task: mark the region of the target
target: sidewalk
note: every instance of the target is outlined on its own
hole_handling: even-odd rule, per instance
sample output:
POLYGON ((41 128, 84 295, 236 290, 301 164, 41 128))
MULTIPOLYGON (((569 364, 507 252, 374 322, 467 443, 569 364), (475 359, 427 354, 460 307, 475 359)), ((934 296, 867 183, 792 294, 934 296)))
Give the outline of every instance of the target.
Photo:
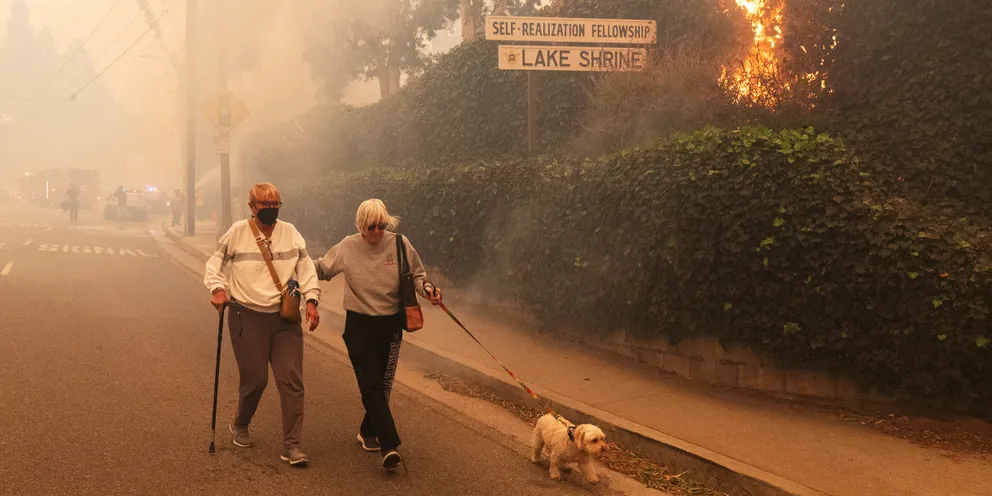
MULTIPOLYGON (((553 393, 555 404, 589 406, 636 426, 635 432, 654 431, 676 438, 671 444, 695 453, 698 457, 727 460, 745 467, 750 466, 792 482, 792 492, 838 496, 909 496, 992 495, 992 461, 978 456, 945 453, 882 434, 870 428, 789 410, 773 399, 702 386, 670 376, 653 373, 623 357, 612 355, 559 339, 540 336, 535 329, 494 322, 480 316, 450 297, 447 305, 500 360, 536 391, 553 393)), ((425 329, 405 336, 407 344, 447 356, 502 380, 506 373, 441 311, 425 305, 425 329)), ((343 281, 339 278, 323 284, 322 311, 341 312, 343 281)), ((181 238, 205 257, 215 250, 215 233, 198 229, 196 238, 181 238)), ((343 349, 339 329, 321 329, 313 335, 339 349, 343 349)))

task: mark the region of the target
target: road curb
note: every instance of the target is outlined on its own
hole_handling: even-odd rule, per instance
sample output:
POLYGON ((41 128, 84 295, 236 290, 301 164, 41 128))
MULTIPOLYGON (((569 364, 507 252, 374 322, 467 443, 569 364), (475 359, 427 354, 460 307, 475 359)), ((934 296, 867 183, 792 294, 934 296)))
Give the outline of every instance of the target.
MULTIPOLYGON (((555 410, 575 423, 593 423, 605 430, 609 439, 646 458, 660 463, 677 472, 688 472, 693 479, 707 486, 735 495, 762 496, 830 496, 822 492, 748 464, 626 419, 534 384, 530 384, 535 393, 551 402, 555 410)), ((500 372, 447 352, 408 333, 404 340, 403 357, 423 369, 434 370, 469 381, 486 388, 505 401, 532 408, 538 407, 528 393, 500 372)), ((163 225, 166 235, 184 251, 194 256, 207 259, 211 254, 192 245, 163 225)), ((342 349, 324 337, 310 336, 316 340, 340 353, 342 349)), ((340 318, 344 316, 344 312, 330 307, 323 307, 340 318)))
POLYGON ((204 262, 212 255, 212 253, 206 252, 197 248, 189 243, 181 236, 174 233, 164 221, 163 222, 162 229, 166 236, 184 251, 194 256, 201 257, 205 257, 204 262))
MULTIPOLYGON (((556 411, 575 423, 593 423, 605 430, 609 439, 646 458, 660 463, 678 472, 688 471, 693 479, 708 486, 734 495, 771 496, 829 496, 824 493, 745 463, 644 426, 534 384, 529 384, 538 396, 548 400, 556 411)), ((408 346, 404 348, 404 359, 415 361, 420 366, 464 379, 485 387, 504 400, 522 406, 533 408, 540 407, 520 386, 508 378, 475 362, 451 354, 431 344, 421 342, 408 334, 406 339, 408 346)))

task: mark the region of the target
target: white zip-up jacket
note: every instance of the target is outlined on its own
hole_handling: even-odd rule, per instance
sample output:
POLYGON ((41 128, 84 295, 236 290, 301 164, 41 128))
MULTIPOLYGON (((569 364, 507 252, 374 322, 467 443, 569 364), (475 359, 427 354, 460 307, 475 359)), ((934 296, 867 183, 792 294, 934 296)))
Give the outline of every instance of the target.
MULTIPOLYGON (((229 297, 246 307, 259 312, 276 313, 280 311, 280 294, 270 274, 247 220, 235 222, 219 240, 217 251, 206 263, 204 283, 211 292, 219 288, 225 289, 229 297)), ((284 287, 291 278, 297 280, 305 300, 320 300, 320 290, 314 262, 307 253, 305 240, 292 224, 278 220, 269 239, 275 269, 284 287)))

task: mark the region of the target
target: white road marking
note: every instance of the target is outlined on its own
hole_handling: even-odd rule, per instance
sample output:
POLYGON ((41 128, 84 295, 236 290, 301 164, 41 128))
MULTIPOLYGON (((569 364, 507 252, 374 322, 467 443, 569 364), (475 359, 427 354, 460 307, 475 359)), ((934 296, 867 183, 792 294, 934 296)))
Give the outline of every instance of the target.
POLYGON ((0 242, 0 249, 2 249, 5 244, 5 242, 0 242))
POLYGON ((9 275, 12 269, 13 265, 13 261, 9 261, 0 272, 0 276, 5 276, 9 275))
POLYGON ((50 231, 54 229, 54 226, 49 226, 45 229, 46 233, 48 231, 50 231))
POLYGON ((38 251, 72 253, 80 254, 113 255, 153 258, 158 258, 158 254, 148 254, 139 249, 133 249, 105 247, 70 245, 46 244, 42 244, 38 246, 38 251))
POLYGON ((22 245, 24 246, 28 246, 34 241, 33 239, 29 239, 22 245))

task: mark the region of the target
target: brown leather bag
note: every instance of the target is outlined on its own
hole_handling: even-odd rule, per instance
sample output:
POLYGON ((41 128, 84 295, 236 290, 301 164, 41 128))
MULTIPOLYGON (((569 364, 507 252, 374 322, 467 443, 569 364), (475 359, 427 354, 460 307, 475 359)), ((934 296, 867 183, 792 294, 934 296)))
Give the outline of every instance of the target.
POLYGON ((291 323, 302 323, 302 317, 300 309, 301 303, 301 296, 297 293, 290 293, 280 280, 273 264, 271 250, 267 239, 263 236, 255 222, 254 218, 248 220, 249 225, 268 268, 271 277, 280 293, 280 317, 284 320, 291 323))
POLYGON ((418 301, 413 277, 410 272, 410 268, 402 234, 396 234, 397 256, 397 264, 399 268, 399 296, 400 304, 403 314, 404 323, 403 328, 409 332, 414 332, 423 328, 424 322, 423 313, 418 301))

